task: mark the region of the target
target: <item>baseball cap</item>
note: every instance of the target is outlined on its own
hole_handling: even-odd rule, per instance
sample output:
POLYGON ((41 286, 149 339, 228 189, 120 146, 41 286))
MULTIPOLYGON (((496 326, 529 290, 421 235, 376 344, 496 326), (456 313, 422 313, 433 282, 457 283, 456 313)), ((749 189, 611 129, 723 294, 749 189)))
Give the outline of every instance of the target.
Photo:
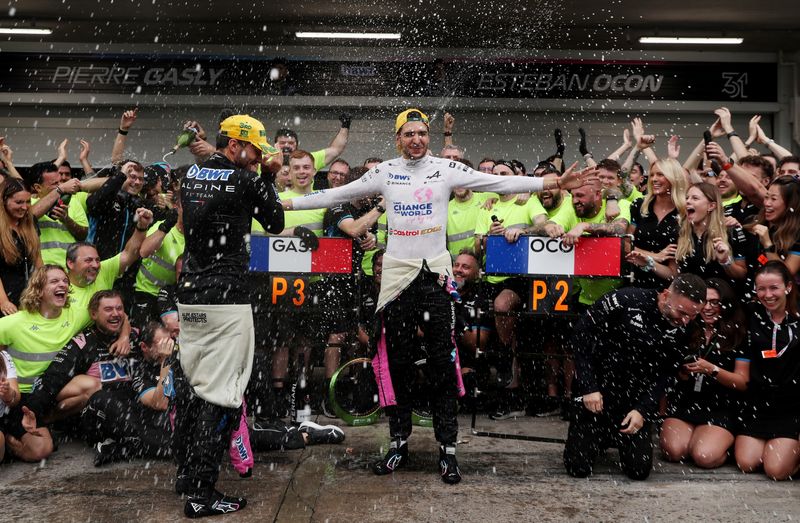
POLYGON ((411 108, 402 112, 397 116, 395 124, 395 131, 397 134, 404 124, 410 121, 419 121, 423 123, 427 126, 429 126, 429 120, 427 115, 420 110, 415 108, 411 108))
POLYGON ((162 183, 162 190, 166 190, 169 184, 169 175, 170 169, 166 168, 169 166, 160 162, 149 165, 144 168, 144 181, 143 186, 145 189, 156 186, 158 180, 160 179, 162 183))
POLYGON ((262 123, 248 115, 234 115, 227 118, 221 122, 219 133, 225 136, 235 139, 248 142, 256 146, 266 155, 270 156, 278 153, 277 149, 272 146, 267 142, 266 135, 266 131, 262 123))

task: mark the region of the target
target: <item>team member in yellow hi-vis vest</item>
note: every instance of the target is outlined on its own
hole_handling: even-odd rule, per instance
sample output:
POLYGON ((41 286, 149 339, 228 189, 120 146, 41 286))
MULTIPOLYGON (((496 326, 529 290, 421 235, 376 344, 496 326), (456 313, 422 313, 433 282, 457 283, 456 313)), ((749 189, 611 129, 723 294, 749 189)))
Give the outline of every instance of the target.
MULTIPOLYGON (((86 242, 76 242, 67 249, 66 262, 69 277, 72 288, 70 298, 71 306, 76 307, 81 329, 85 328, 91 321, 88 309, 88 304, 95 292, 112 288, 116 279, 120 277, 131 265, 139 259, 139 250, 153 218, 152 212, 144 208, 138 208, 136 212, 136 224, 133 234, 126 244, 123 251, 115 256, 101 261, 97 250, 93 244, 86 242)), ((130 332, 123 332, 119 340, 126 340, 130 332)), ((129 324, 124 330, 129 330, 129 324)))
MULTIPOLYGON (((289 404, 288 388, 286 384, 288 377, 290 346, 299 351, 308 350, 311 341, 309 334, 314 332, 318 328, 308 310, 316 287, 321 277, 312 277, 307 280, 310 285, 304 290, 306 306, 302 309, 290 308, 281 310, 274 315, 272 337, 275 344, 273 359, 271 393, 275 396, 267 402, 272 412, 265 413, 267 418, 276 419, 285 417, 289 404)), ((323 225, 326 209, 319 209, 284 212, 284 229, 280 235, 301 237, 306 244, 314 245, 316 238, 323 236, 323 225)), ((308 151, 296 150, 289 156, 289 170, 292 188, 277 195, 282 200, 300 197, 313 191, 313 182, 316 172, 314 159, 308 151)))
POLYGON ((457 188, 453 191, 454 197, 448 205, 447 240, 447 248, 454 260, 462 249, 475 250, 475 229, 486 197, 485 193, 479 195, 467 188, 457 188))
MULTIPOLYGON (((69 305, 68 297, 70 284, 68 276, 62 267, 54 265, 43 265, 35 270, 21 298, 20 312, 0 318, 0 350, 6 350, 15 365, 20 392, 24 395, 30 393, 37 378, 41 376, 64 345, 81 330, 77 309, 69 305)), ((24 461, 37 462, 49 456, 53 449, 52 439, 47 428, 39 429, 38 435, 27 434, 19 426, 9 429, 7 444, 13 454, 24 461)))
MULTIPOLYGON (((477 240, 475 246, 481 260, 485 251, 485 235, 504 235, 509 242, 515 242, 521 233, 532 225, 545 221, 546 212, 537 199, 531 198, 523 205, 518 205, 516 194, 503 194, 490 209, 482 209, 476 225, 475 233, 477 240)), ((486 283, 493 288, 488 292, 493 299, 495 314, 495 324, 499 341, 508 349, 505 353, 510 354, 516 351, 516 338, 515 334, 516 318, 507 313, 518 309, 527 298, 528 293, 526 280, 507 276, 486 276, 486 283)), ((505 396, 499 403, 496 411, 489 415, 494 419, 503 419, 524 415, 524 409, 521 405, 521 400, 515 392, 519 385, 519 374, 513 364, 514 371, 505 396)), ((514 165, 505 160, 496 160, 493 173, 499 176, 515 176, 514 165)))
POLYGON ((34 215, 38 217, 38 222, 40 233, 41 256, 44 263, 65 266, 65 256, 67 247, 76 241, 85 240, 88 230, 88 219, 81 205, 70 205, 70 198, 80 187, 80 183, 76 178, 60 184, 61 177, 55 164, 44 162, 32 166, 32 174, 33 188, 37 196, 32 199, 34 215), (47 207, 37 204, 41 199, 43 203, 50 203, 47 207), (58 196, 51 195, 55 191, 58 196))
POLYGON ((143 242, 139 252, 142 262, 136 277, 134 298, 135 302, 132 308, 131 323, 138 327, 144 327, 148 321, 159 319, 159 312, 157 299, 160 290, 166 286, 173 285, 177 282, 178 269, 178 260, 182 257, 185 247, 185 240, 183 230, 182 210, 179 198, 177 208, 168 214, 166 219, 153 225, 149 230, 146 238, 143 242))
MULTIPOLYGON (((562 226, 565 231, 563 242, 567 245, 573 245, 577 243, 580 237, 585 235, 604 236, 623 236, 626 232, 630 219, 630 203, 625 200, 618 200, 620 212, 618 216, 609 221, 606 215, 607 200, 603 198, 603 192, 599 184, 588 184, 572 191, 572 197, 573 215, 552 220, 562 226)), ((580 286, 579 302, 587 306, 592 304, 605 294, 621 285, 621 280, 617 278, 576 278, 575 283, 580 286)), ((615 199, 616 195, 608 194, 608 200, 615 199)))

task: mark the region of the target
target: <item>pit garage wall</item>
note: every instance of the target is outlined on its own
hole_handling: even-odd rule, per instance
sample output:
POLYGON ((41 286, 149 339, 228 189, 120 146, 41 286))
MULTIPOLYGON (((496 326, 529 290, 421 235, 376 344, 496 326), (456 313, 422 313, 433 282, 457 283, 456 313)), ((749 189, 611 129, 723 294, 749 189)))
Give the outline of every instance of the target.
MULTIPOLYGON (((15 163, 25 165, 54 158, 56 144, 65 137, 71 140, 69 160, 77 163, 78 139, 87 139, 92 145, 92 164, 107 164, 121 111, 138 104, 139 118, 128 138, 129 154, 145 162, 160 160, 180 130, 180 122, 196 119, 212 133, 221 107, 243 109, 264 121, 270 140, 277 127, 291 127, 299 133, 302 147, 314 150, 325 147, 339 129, 338 115, 343 109, 353 113, 354 119, 345 158, 355 165, 368 156, 391 157, 396 154, 393 141, 393 118, 397 111, 411 105, 419 106, 432 117, 431 149, 437 153, 442 144, 441 123, 445 109, 456 114, 455 143, 465 148, 467 157, 476 163, 484 156, 516 158, 531 166, 555 151, 552 133, 555 126, 564 130, 568 160, 579 159, 577 127, 587 129, 589 147, 598 159, 617 147, 623 130, 633 116, 643 116, 648 132, 658 136, 657 149, 664 152, 668 134, 678 134, 687 153, 714 119, 712 112, 722 102, 683 100, 604 100, 432 97, 410 98, 330 96, 201 96, 88 93, 40 93, 22 90, 0 94, 0 132, 15 149, 15 163)), ((791 144, 791 99, 795 89, 793 67, 778 66, 778 101, 725 103, 734 113, 734 125, 744 139, 751 114, 763 114, 762 127, 782 145, 791 144)), ((651 59, 702 62, 779 62, 774 54, 714 53, 672 53, 643 57, 642 53, 617 53, 594 57, 590 51, 548 53, 556 59, 651 59)), ((398 50, 341 50, 320 48, 283 49, 281 56, 299 60, 390 59, 398 50)), ((0 52, 44 52, 42 45, 4 43, 0 52)), ((442 50, 412 57, 419 61, 441 56, 468 56, 470 51, 442 50)), ((188 163, 193 159, 184 150, 169 159, 172 164, 188 163)), ((154 52, 147 45, 129 49, 106 49, 118 52, 154 52)), ((71 45, 72 52, 84 50, 71 45)))

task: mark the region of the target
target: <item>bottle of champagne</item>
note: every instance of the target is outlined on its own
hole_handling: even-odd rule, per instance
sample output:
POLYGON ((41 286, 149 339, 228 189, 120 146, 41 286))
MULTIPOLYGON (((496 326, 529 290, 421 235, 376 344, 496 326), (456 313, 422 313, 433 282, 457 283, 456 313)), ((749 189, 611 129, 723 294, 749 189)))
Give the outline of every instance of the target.
POLYGON ((311 419, 310 397, 307 390, 307 383, 305 367, 303 364, 298 381, 293 387, 294 397, 294 418, 296 424, 300 424, 311 419))
POLYGON ((165 154, 164 157, 171 155, 176 153, 180 148, 189 146, 195 139, 197 135, 198 131, 197 129, 190 127, 181 132, 177 137, 176 144, 171 151, 165 154))
POLYGON ((64 206, 68 205, 72 195, 70 194, 64 194, 60 196, 60 197, 54 205, 49 209, 47 214, 51 219, 56 220, 53 214, 54 209, 59 206, 64 206))

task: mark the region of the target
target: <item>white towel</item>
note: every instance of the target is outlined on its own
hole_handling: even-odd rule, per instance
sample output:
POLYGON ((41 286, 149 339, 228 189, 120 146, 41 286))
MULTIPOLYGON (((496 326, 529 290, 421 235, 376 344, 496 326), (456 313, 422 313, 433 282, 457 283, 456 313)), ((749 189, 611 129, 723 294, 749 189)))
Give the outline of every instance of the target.
POLYGON ((254 333, 252 311, 250 304, 235 304, 221 305, 217 304, 187 305, 178 303, 178 308, 181 324, 179 356, 182 369, 194 391, 201 398, 213 404, 230 408, 238 408, 242 403, 242 399, 251 374, 254 354, 254 333))
POLYGON ((403 259, 394 258, 388 254, 384 254, 380 289, 376 311, 380 311, 412 283, 422 269, 425 261, 429 270, 436 273, 452 277, 452 260, 449 252, 445 251, 440 255, 432 259, 426 260, 421 258, 403 259))

